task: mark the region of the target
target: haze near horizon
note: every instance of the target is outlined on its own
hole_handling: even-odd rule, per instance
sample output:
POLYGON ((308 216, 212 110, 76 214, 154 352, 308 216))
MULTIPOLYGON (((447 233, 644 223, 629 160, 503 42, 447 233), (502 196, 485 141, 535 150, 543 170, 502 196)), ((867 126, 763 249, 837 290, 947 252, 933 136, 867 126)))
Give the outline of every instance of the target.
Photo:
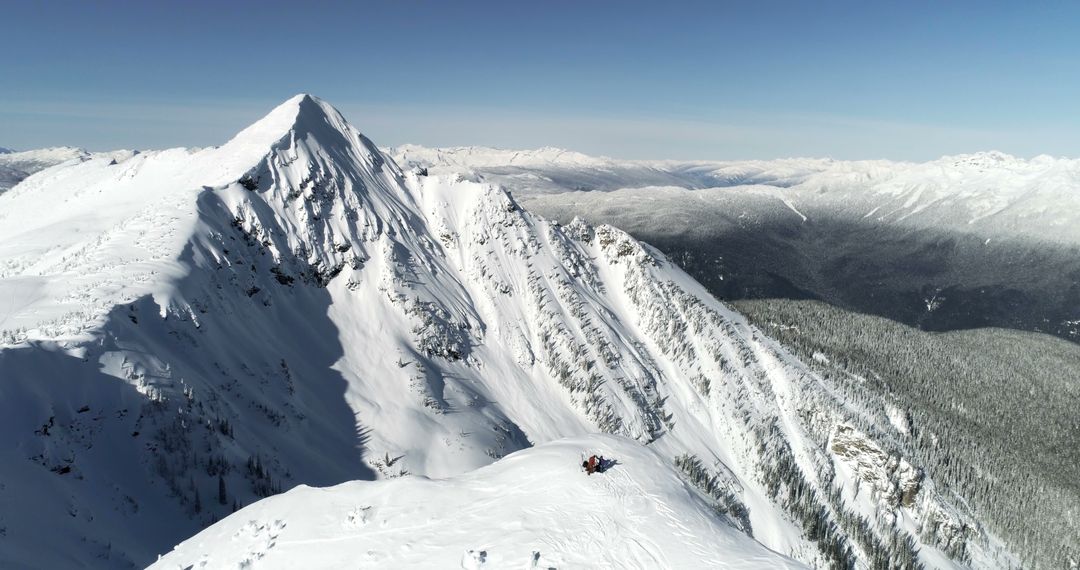
POLYGON ((943 155, 997 150, 1021 156, 1078 156, 1080 42, 1071 29, 1080 12, 1078 6, 989 5, 971 2, 889 5, 836 2, 825 5, 795 2, 640 4, 636 6, 558 2, 529 6, 494 3, 384 3, 190 2, 179 5, 59 1, 9 4, 0 28, 11 47, 0 71, 0 146, 22 149, 71 144, 95 150, 217 145, 291 95, 309 91, 335 104, 358 127, 381 144, 478 145, 512 148, 555 146, 621 158, 736 159, 798 156, 927 160, 943 155))

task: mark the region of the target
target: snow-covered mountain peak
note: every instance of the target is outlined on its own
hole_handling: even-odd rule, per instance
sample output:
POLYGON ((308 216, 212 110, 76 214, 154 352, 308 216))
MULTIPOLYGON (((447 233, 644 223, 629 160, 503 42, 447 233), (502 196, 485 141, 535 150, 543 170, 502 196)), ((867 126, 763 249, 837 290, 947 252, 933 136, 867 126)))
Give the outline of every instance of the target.
MULTIPOLYGON (((336 108, 319 98, 309 94, 298 94, 278 106, 261 119, 243 130, 221 148, 233 153, 248 149, 264 153, 291 139, 304 139, 308 138, 323 139, 326 148, 333 148, 341 143, 341 138, 355 138, 359 136, 359 132, 349 124, 336 108)), ((374 150, 367 139, 360 139, 369 150, 374 150)))
MULTIPOLYGON (((10 306, 0 314, 0 344, 14 340, 75 338, 87 332, 108 309, 151 291, 166 306, 173 297, 175 277, 187 271, 177 262, 193 235, 210 218, 200 202, 213 198, 232 210, 227 219, 240 218, 248 231, 261 231, 265 226, 284 222, 288 229, 264 237, 276 257, 295 254, 305 263, 344 266, 342 251, 352 230, 345 226, 356 219, 363 195, 389 197, 391 203, 401 198, 401 173, 332 106, 311 95, 297 95, 221 146, 198 150, 178 149, 142 153, 122 152, 91 155, 79 150, 70 166, 39 173, 5 194, 6 204, 0 211, 0 278, 19 278, 0 287, 13 287, 10 306), (35 291, 29 280, 41 280, 47 292, 35 291), (256 190, 268 193, 266 200, 247 194, 256 190)), ((400 208, 389 206, 363 213, 379 228, 402 216, 389 213, 400 208)), ((33 156, 70 156, 69 149, 49 149, 33 156)))
MULTIPOLYGON (((0 197, 0 431, 16 442, 0 449, 1 512, 42 512, 42 517, 3 521, 8 539, 0 544, 0 560, 68 567, 91 549, 103 559, 138 565, 231 510, 300 483, 318 485, 416 474, 436 478, 457 477, 519 450, 555 440, 604 432, 644 444, 703 494, 717 520, 777 551, 811 564, 862 564, 883 555, 909 567, 917 557, 943 568, 971 553, 992 565, 1009 555, 927 479, 909 490, 914 499, 898 506, 887 500, 892 472, 867 474, 846 467, 849 457, 827 447, 834 426, 851 424, 874 436, 882 457, 902 456, 894 437, 865 427, 887 421, 874 403, 858 408, 833 396, 825 382, 652 248, 613 227, 576 221, 564 227, 531 214, 496 185, 402 170, 324 101, 300 94, 219 148, 144 152, 122 161, 95 158, 42 172, 0 197), (927 519, 941 510, 968 535, 927 519), (859 477, 873 475, 882 485, 860 495, 859 477), (46 537, 61 547, 44 550, 34 537, 46 537)), ((689 515, 647 505, 680 522, 689 515)))
POLYGON ((265 158, 276 157, 277 164, 298 162, 306 163, 352 162, 356 160, 369 164, 381 162, 379 150, 346 120, 332 105, 313 95, 299 94, 282 103, 261 119, 240 132, 224 145, 211 151, 209 162, 219 165, 232 165, 230 173, 225 176, 226 180, 233 176, 236 168, 266 170, 265 158))

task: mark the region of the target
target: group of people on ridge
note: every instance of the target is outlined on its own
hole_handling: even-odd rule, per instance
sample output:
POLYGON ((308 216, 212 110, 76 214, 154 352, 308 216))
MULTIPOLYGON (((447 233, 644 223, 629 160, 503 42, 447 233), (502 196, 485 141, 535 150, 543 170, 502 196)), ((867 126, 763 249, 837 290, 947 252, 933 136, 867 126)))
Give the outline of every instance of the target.
POLYGON ((595 473, 603 473, 607 467, 607 463, 603 456, 592 455, 588 460, 582 462, 582 466, 588 475, 595 473))

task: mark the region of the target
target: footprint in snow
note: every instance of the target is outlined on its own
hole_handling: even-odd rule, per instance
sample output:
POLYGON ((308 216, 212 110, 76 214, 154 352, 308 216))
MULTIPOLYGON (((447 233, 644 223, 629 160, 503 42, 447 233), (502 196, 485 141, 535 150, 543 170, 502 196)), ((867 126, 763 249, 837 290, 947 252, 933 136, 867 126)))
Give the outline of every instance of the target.
POLYGON ((343 524, 346 529, 359 529, 367 524, 372 507, 370 506, 358 506, 349 511, 343 524))
POLYGON ((462 557, 461 568, 468 570, 481 570, 487 561, 487 551, 467 550, 462 557))
POLYGON ((277 519, 272 522, 268 522, 262 523, 255 520, 250 520, 233 534, 232 538, 235 540, 247 537, 252 538, 259 538, 266 537, 272 539, 276 538, 287 525, 283 520, 277 519))
POLYGON ((283 520, 277 519, 272 522, 261 523, 252 519, 233 534, 232 541, 242 540, 248 542, 246 555, 239 565, 241 569, 251 568, 255 562, 263 558, 270 550, 276 546, 276 540, 282 530, 287 526, 283 520))
POLYGON ((526 567, 527 570, 540 570, 541 568, 545 568, 545 570, 556 570, 552 567, 540 567, 541 559, 541 553, 538 551, 533 551, 529 561, 529 563, 526 567))

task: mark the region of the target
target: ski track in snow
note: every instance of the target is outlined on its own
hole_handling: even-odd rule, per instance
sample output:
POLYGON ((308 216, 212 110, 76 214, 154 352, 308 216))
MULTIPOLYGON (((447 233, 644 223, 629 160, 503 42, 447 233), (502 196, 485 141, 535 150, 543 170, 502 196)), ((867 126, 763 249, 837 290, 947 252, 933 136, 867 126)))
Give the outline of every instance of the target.
POLYGON ((801 213, 790 200, 784 199, 783 202, 788 208, 801 218, 804 223, 808 220, 807 216, 801 213))

